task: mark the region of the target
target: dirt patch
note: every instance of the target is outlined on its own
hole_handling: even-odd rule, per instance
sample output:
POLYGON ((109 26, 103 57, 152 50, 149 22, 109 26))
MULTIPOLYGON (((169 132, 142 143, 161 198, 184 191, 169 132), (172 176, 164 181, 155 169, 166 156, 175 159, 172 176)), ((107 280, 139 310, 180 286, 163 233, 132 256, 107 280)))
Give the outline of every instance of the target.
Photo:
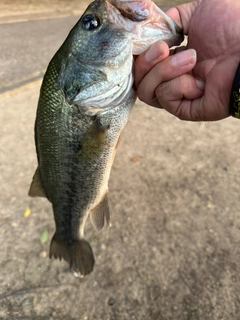
POLYGON ((239 121, 231 118, 215 123, 190 123, 182 122, 163 111, 151 108, 139 102, 135 106, 121 143, 109 181, 112 228, 97 234, 89 222, 86 229, 86 236, 91 243, 95 254, 96 264, 93 273, 83 279, 74 278, 65 262, 49 260, 48 255, 50 241, 55 229, 51 206, 45 199, 31 199, 26 195, 36 166, 36 158, 33 134, 34 121, 39 91, 39 86, 1 98, 0 104, 0 244, 0 319, 45 320, 53 319, 78 320, 216 320, 224 319, 239 320, 240 308, 240 246, 240 204, 239 188, 240 180, 239 121))
POLYGON ((49 242, 54 232, 54 223, 50 204, 45 199, 31 199, 26 195, 36 164, 33 136, 33 126, 39 87, 4 99, 0 103, 1 110, 5 110, 1 117, 0 164, 1 175, 0 214, 0 239, 1 243, 0 276, 0 319, 39 319, 118 320, 127 319, 148 320, 170 319, 181 320, 192 319, 196 320, 239 319, 240 262, 239 167, 239 151, 236 146, 240 138, 237 121, 233 119, 211 124, 197 124, 181 122, 162 111, 137 103, 132 114, 113 167, 109 187, 112 218, 112 228, 96 234, 89 222, 85 233, 92 245, 96 259, 96 265, 92 274, 82 280, 74 277, 69 271, 66 263, 48 259, 49 242), (46 230, 49 235, 45 243, 41 243, 41 233, 46 230), (28 206, 32 214, 24 218, 24 213, 28 206))

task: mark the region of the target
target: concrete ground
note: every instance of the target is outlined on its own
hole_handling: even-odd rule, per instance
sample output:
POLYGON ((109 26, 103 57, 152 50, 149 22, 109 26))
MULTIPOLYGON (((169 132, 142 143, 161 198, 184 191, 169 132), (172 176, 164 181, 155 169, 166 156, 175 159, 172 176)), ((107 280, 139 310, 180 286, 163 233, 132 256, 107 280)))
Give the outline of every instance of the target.
POLYGON ((33 129, 40 84, 39 80, 0 94, 0 286, 0 319, 16 319, 113 320, 221 320, 240 320, 240 190, 240 150, 238 146, 240 139, 239 120, 230 118, 215 123, 194 123, 182 122, 162 110, 157 110, 137 101, 132 113, 113 166, 109 186, 109 197, 111 208, 111 228, 100 233, 95 232, 89 222, 86 228, 86 235, 92 245, 96 260, 94 271, 83 279, 74 278, 65 262, 49 260, 48 255, 49 244, 54 231, 54 224, 51 206, 45 199, 34 199, 27 197, 28 190, 36 165, 33 129))

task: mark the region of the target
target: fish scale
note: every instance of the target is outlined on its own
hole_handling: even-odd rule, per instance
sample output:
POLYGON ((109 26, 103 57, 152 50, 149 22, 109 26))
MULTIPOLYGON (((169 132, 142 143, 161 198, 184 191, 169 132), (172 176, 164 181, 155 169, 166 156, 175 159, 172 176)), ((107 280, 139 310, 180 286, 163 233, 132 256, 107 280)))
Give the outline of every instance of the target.
POLYGON ((90 243, 84 238, 84 226, 89 213, 95 229, 101 230, 105 225, 109 225, 108 184, 111 168, 123 130, 126 125, 132 108, 136 99, 136 93, 132 86, 133 82, 132 72, 133 64, 133 54, 138 54, 153 42, 162 39, 171 44, 179 44, 183 38, 180 28, 149 0, 143 5, 143 1, 95 0, 87 9, 76 25, 70 32, 68 37, 49 63, 41 88, 35 125, 35 136, 38 165, 28 195, 46 197, 52 204, 56 228, 50 247, 50 257, 66 260, 74 272, 82 276, 91 272, 94 265, 94 256, 90 243), (133 34, 136 29, 138 34, 133 34))

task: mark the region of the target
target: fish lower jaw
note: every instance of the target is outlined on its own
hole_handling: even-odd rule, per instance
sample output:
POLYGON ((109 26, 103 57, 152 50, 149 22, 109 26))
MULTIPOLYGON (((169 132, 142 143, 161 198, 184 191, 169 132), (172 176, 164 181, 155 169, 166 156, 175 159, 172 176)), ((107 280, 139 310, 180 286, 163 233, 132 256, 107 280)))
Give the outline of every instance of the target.
POLYGON ((120 0, 111 0, 111 2, 115 7, 110 10, 109 16, 113 23, 126 30, 131 36, 133 44, 133 55, 139 55, 144 51, 153 43, 159 40, 167 41, 169 47, 179 45, 183 40, 183 34, 181 28, 163 11, 154 3, 150 0, 145 0, 132 1, 128 0, 124 1, 120 0), (130 13, 135 14, 139 17, 139 19, 135 19, 130 13), (117 8, 120 9, 121 14, 117 14, 117 8), (125 8, 127 10, 122 10, 121 8, 125 8), (127 15, 123 13, 127 13, 127 15))

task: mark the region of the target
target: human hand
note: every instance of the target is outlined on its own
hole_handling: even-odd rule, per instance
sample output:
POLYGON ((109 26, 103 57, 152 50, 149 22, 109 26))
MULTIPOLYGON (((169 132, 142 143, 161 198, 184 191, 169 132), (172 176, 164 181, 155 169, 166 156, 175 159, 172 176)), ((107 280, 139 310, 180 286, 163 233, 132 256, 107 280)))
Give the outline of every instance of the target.
POLYGON ((163 108, 183 120, 202 121, 210 121, 223 119, 229 116, 229 102, 231 89, 233 80, 240 58, 240 35, 239 31, 240 27, 240 2, 233 0, 200 0, 178 6, 167 11, 168 15, 172 17, 183 30, 185 35, 188 35, 188 43, 187 48, 177 48, 175 55, 169 55, 169 50, 166 43, 162 42, 158 42, 154 44, 144 53, 137 57, 135 64, 135 84, 139 98, 146 103, 155 107, 163 108))

